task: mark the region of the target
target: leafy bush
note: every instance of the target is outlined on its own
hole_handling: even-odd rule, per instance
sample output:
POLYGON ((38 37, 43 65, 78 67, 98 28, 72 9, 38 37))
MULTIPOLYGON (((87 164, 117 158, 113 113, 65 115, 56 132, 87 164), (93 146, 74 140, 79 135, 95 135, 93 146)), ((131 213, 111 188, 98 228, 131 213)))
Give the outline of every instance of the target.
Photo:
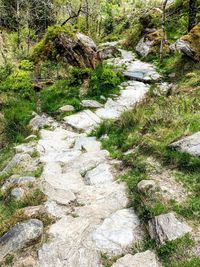
POLYGON ((99 64, 96 69, 92 72, 91 76, 90 85, 89 89, 88 96, 99 98, 101 95, 106 96, 107 96, 112 93, 118 93, 119 89, 118 90, 118 86, 122 81, 123 79, 121 75, 120 77, 120 74, 115 72, 112 67, 105 64, 99 64))
POLYGON ((28 60, 22 60, 19 64, 19 68, 23 70, 30 71, 34 70, 33 69, 33 62, 28 60))
POLYGON ((29 100, 33 100, 35 96, 35 94, 33 88, 32 74, 30 71, 15 69, 0 85, 0 91, 13 91, 20 94, 20 97, 22 97, 25 99, 29 100))
POLYGON ((57 82, 52 86, 48 88, 43 90, 41 93, 41 107, 43 112, 52 113, 53 113, 58 110, 58 108, 62 106, 67 104, 72 105, 78 110, 80 109, 79 91, 79 87, 70 87, 67 80, 62 80, 57 82))

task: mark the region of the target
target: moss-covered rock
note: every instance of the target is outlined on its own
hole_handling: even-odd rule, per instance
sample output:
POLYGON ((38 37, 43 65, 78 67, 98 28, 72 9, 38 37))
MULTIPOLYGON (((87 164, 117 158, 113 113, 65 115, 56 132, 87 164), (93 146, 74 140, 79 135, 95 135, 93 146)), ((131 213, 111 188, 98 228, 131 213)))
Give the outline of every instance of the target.
MULTIPOLYGON (((140 40, 136 47, 136 52, 140 55, 144 57, 145 57, 151 54, 151 55, 155 55, 159 54, 162 37, 162 35, 161 30, 158 30, 147 33, 141 40, 140 40)), ((169 44, 167 40, 166 40, 164 44, 164 52, 167 53, 169 52, 169 44)))
POLYGON ((181 52, 196 61, 200 61, 200 23, 199 23, 186 35, 185 35, 179 39, 170 47, 172 51, 176 51, 181 52))
MULTIPOLYGON (((45 61, 49 60, 53 62, 58 63, 68 64, 76 67, 87 68, 94 68, 98 60, 97 52, 95 51, 94 46, 88 45, 89 37, 85 36, 85 40, 88 42, 83 42, 83 38, 80 38, 80 33, 76 33, 68 24, 66 27, 62 26, 55 26, 49 27, 46 33, 42 39, 34 48, 32 54, 33 61, 37 64, 45 61)), ((92 40, 90 41, 94 44, 92 40)))

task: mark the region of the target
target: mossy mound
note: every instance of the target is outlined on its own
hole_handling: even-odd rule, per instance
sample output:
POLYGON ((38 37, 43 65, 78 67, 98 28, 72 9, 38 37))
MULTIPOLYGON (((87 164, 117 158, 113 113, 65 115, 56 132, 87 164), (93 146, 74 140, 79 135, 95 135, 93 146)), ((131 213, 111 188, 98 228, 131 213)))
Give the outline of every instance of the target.
POLYGON ((193 56, 195 60, 200 61, 200 23, 198 23, 189 33, 181 38, 182 40, 186 41, 189 45, 191 49, 193 52, 193 56))
POLYGON ((89 46, 79 40, 78 36, 74 29, 70 25, 64 26, 60 26, 56 25, 58 26, 53 26, 48 28, 44 36, 38 44, 34 48, 32 54, 32 58, 35 64, 39 64, 47 60, 56 63, 61 63, 65 65, 68 64, 76 67, 87 68, 95 68, 97 60, 97 55, 96 51, 89 46))

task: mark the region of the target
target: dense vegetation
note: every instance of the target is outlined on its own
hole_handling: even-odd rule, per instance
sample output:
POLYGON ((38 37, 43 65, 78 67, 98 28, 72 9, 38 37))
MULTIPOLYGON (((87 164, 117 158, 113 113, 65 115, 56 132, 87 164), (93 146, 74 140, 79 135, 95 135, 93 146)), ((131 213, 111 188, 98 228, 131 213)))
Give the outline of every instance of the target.
MULTIPOLYGON (((134 51, 139 40, 146 34, 145 30, 154 28, 155 32, 147 34, 154 42, 153 48, 145 60, 154 63, 159 72, 163 75, 163 80, 174 84, 174 88, 165 95, 158 93, 157 84, 151 84, 151 88, 144 102, 139 104, 132 110, 124 113, 117 122, 105 121, 95 132, 97 137, 107 134, 109 138, 102 141, 104 148, 110 151, 112 157, 123 161, 123 168, 128 171, 120 178, 128 183, 129 189, 131 204, 145 223, 154 216, 169 211, 175 211, 197 227, 200 217, 200 200, 199 196, 200 184, 199 174, 200 168, 200 159, 187 154, 174 151, 169 148, 169 144, 184 136, 200 131, 200 62, 179 53, 171 53, 168 46, 184 35, 194 45, 198 60, 200 53, 198 41, 200 36, 199 29, 193 35, 188 35, 189 14, 189 1, 171 1, 166 10, 166 21, 165 25, 166 45, 162 61, 160 55, 160 44, 162 40, 162 6, 161 1, 94 1, 36 0, 20 1, 0 0, 0 115, 0 169, 3 169, 13 154, 13 148, 16 144, 24 142, 26 137, 32 133, 29 123, 35 112, 39 114, 45 113, 61 121, 64 116, 82 110, 81 101, 85 99, 95 99, 104 104, 108 97, 119 93, 119 86, 124 80, 122 73, 104 62, 99 62, 95 68, 80 68, 64 63, 54 42, 61 35, 65 35, 73 40, 76 32, 82 32, 92 37, 97 44, 123 39, 122 47, 134 51), (138 194, 136 187, 139 181, 146 179, 153 173, 157 175, 164 173, 167 168, 178 182, 183 185, 190 194, 182 204, 175 201, 164 202, 160 197, 156 198, 149 196, 144 199, 138 194), (63 113, 59 113, 59 108, 65 105, 73 105, 76 110, 63 113), (154 166, 158 163, 160 167, 158 172, 154 166), (129 149, 131 153, 125 154, 129 149)), ((24 219, 17 211, 28 205, 37 205, 45 201, 45 196, 39 191, 33 189, 23 201, 17 202, 7 197, 11 189, 6 192, 0 194, 0 235, 4 233, 18 221, 24 219)), ((170 242, 156 250, 165 267, 198 267, 200 263, 200 258, 184 252, 194 246, 194 241, 189 235, 182 239, 174 242, 170 242)), ((200 1, 196 0, 196 7, 195 24, 200 23, 200 1)), ((141 249, 155 248, 155 244, 148 240, 141 249)), ((40 177, 42 166, 34 173, 26 174, 40 177)), ((110 266, 110 260, 105 256, 105 266, 110 266)), ((7 177, 1 176, 0 185, 4 182, 7 177)), ((50 223, 48 218, 43 218, 46 224, 50 223)))

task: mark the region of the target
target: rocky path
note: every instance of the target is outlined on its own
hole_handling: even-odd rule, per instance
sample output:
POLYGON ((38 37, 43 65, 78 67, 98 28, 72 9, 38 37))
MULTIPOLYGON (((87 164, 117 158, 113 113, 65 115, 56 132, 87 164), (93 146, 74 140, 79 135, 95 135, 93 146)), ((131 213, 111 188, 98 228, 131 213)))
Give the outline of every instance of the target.
MULTIPOLYGON (((47 123, 52 129, 41 129, 40 134, 41 138, 35 146, 40 155, 40 160, 44 165, 40 187, 49 199, 44 205, 48 213, 56 217, 56 222, 48 229, 48 240, 38 249, 38 257, 35 266, 46 267, 102 267, 102 254, 119 257, 118 261, 112 267, 133 266, 157 267, 161 265, 152 251, 131 255, 131 249, 145 239, 145 231, 133 209, 128 208, 128 202, 127 189, 124 183, 117 181, 117 161, 110 160, 108 151, 102 150, 100 142, 93 137, 87 137, 89 133, 105 119, 117 119, 126 110, 133 108, 136 103, 144 99, 150 87, 148 82, 160 80, 160 76, 152 65, 136 60, 132 52, 122 51, 122 57, 108 60, 109 64, 125 68, 124 75, 130 80, 121 85, 121 94, 113 99, 109 98, 104 106, 95 108, 95 103, 91 101, 85 102, 86 109, 76 114, 65 117, 64 122, 60 124, 48 118, 36 116, 32 121, 32 126, 37 127, 47 123)), ((190 231, 189 227, 177 221, 171 214, 167 217, 157 218, 156 223, 161 225, 164 233, 166 230, 166 221, 173 226, 178 223, 179 227, 172 229, 170 238, 174 239, 176 231, 176 237, 190 231)), ((160 240, 167 239, 162 233, 157 232, 152 221, 152 236, 160 240)), ((21 150, 21 155, 28 150, 29 145, 21 150)))
MULTIPOLYGON (((42 161, 45 165, 43 174, 44 184, 44 192, 48 195, 49 199, 47 205, 53 215, 59 218, 57 222, 51 226, 49 231, 50 237, 49 242, 43 245, 38 254, 39 266, 44 266, 93 267, 102 266, 101 261, 101 253, 105 253, 111 256, 119 256, 129 251, 133 245, 141 241, 144 237, 144 232, 137 216, 133 210, 127 208, 128 200, 126 186, 116 180, 115 162, 109 159, 109 152, 101 149, 101 144, 93 137, 87 137, 87 133, 96 127, 105 119, 116 119, 120 116, 122 112, 133 107, 136 103, 144 98, 149 88, 147 84, 133 80, 122 84, 120 96, 115 99, 108 99, 104 107, 98 108, 93 112, 89 108, 79 113, 64 118, 67 125, 72 127, 73 131, 65 130, 58 126, 54 131, 41 130, 41 139, 38 144, 38 151, 40 152, 42 161)), ((138 68, 135 64, 134 56, 128 52, 122 51, 122 57, 115 60, 115 65, 119 66, 126 65, 126 75, 130 68, 131 76, 135 65, 135 72, 144 72, 147 76, 154 69, 147 64, 139 62, 138 68)))

